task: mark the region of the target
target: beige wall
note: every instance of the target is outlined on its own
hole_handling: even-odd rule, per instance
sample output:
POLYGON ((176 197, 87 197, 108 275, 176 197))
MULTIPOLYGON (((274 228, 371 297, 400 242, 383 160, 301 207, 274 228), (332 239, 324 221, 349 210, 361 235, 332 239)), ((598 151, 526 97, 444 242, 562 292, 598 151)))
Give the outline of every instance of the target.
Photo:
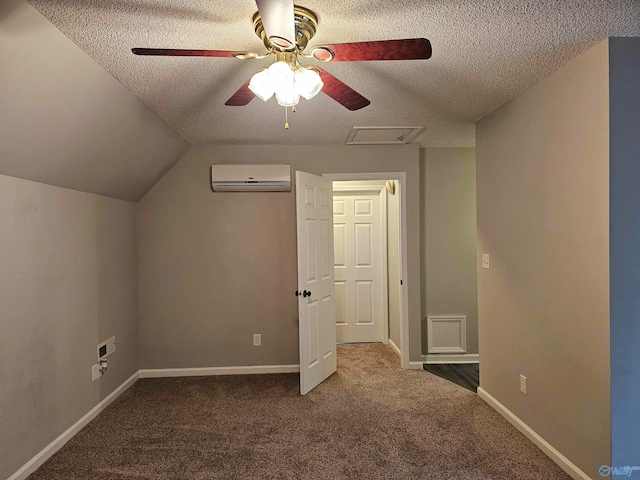
POLYGON ((295 205, 294 193, 212 193, 210 186, 209 170, 212 163, 287 163, 298 169, 316 174, 351 172, 407 172, 407 200, 409 275, 406 284, 409 293, 410 353, 412 360, 420 361, 419 182, 418 147, 280 146, 223 146, 195 147, 139 202, 139 304, 141 368, 165 368, 243 365, 281 365, 298 363, 298 303, 293 293, 297 288, 295 205), (263 346, 258 348, 252 346, 252 333, 261 333, 263 346))
POLYGON ((423 323, 422 332, 422 353, 427 354, 427 328, 426 319, 428 315, 466 315, 466 341, 468 354, 478 354, 476 255, 476 190, 475 149, 467 148, 421 149, 421 219, 422 285, 423 289, 422 300, 423 323))
POLYGON ((609 221, 608 51, 606 41, 570 62, 561 69, 479 122, 477 132, 478 254, 490 253, 491 269, 478 269, 478 278, 481 369, 480 386, 510 410, 592 478, 598 478, 599 465, 610 465, 609 320, 609 221), (528 377, 528 396, 519 393, 519 374, 528 377))
POLYGON ((136 201, 192 146, 111 75, 102 68, 35 9, 24 0, 1 0, 0 5, 0 49, 1 53, 0 99, 0 173, 49 184, 126 200, 136 201))
POLYGON ((4 176, 0 176, 0 377, 0 478, 6 479, 138 370, 137 302, 136 287, 136 204, 4 176), (109 371, 96 383, 91 382, 91 367, 97 360, 97 344, 113 335, 117 336, 117 350, 109 359, 109 371))

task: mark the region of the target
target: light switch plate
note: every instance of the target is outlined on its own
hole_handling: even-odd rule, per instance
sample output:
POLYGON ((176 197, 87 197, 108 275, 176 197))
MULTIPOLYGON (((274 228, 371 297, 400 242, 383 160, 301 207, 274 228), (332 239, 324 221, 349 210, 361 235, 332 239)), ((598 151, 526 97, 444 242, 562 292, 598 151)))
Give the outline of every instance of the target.
POLYGON ((520 375, 520 391, 525 395, 527 395, 527 377, 523 376, 525 375, 520 375))

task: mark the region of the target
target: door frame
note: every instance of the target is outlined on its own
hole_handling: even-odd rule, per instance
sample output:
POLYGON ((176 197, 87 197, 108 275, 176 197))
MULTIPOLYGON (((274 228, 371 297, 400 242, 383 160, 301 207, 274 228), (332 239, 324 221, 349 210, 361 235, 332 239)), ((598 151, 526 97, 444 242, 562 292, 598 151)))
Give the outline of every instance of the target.
POLYGON ((406 201, 406 172, 364 172, 360 173, 327 173, 322 175, 333 181, 356 181, 379 180, 397 180, 399 186, 400 232, 401 282, 402 280, 401 294, 400 339, 400 352, 401 368, 406 369, 410 369, 409 354, 409 347, 408 290, 407 286, 408 270, 407 250, 408 252, 406 201))
MULTIPOLYGON (((383 335, 382 343, 386 345, 389 343, 389 319, 388 304, 389 300, 388 289, 388 232, 387 209, 387 194, 385 181, 383 180, 376 185, 358 186, 339 186, 333 185, 333 190, 334 194, 349 193, 369 193, 378 195, 380 203, 380 214, 379 219, 383 233, 381 231, 381 243, 382 285, 384 286, 382 296, 382 318, 383 326, 382 337, 383 335)), ((341 181, 332 179, 333 183, 341 181)))

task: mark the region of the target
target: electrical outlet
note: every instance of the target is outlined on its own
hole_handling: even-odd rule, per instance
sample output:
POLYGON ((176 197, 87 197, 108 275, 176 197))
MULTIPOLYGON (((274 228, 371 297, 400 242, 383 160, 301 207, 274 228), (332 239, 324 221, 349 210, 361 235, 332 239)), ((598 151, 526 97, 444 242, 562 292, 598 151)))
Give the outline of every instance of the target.
POLYGON ((261 334, 253 334, 253 346, 261 346, 261 334))
POLYGON ((94 382, 100 378, 103 374, 104 373, 100 371, 100 365, 98 364, 94 364, 92 367, 92 382, 94 382))
POLYGON ((520 375, 520 391, 525 395, 527 395, 527 377, 523 376, 525 375, 520 375))
POLYGON ((482 254, 482 268, 485 269, 489 269, 490 267, 490 259, 489 254, 482 254))

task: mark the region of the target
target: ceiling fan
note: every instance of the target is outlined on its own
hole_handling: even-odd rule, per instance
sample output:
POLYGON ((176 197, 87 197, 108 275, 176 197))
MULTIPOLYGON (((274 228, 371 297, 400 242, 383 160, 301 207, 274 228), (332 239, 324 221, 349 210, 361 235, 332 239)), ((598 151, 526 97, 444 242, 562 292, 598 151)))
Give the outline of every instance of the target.
POLYGON ((432 53, 430 41, 423 38, 331 44, 312 47, 308 53, 303 53, 317 29, 318 19, 312 11, 294 4, 292 0, 256 0, 258 10, 253 17, 254 31, 263 42, 267 50, 265 54, 243 51, 171 49, 159 48, 133 48, 132 52, 138 55, 216 57, 234 57, 238 59, 260 59, 273 56, 275 61, 269 68, 260 70, 235 93, 225 104, 231 106, 245 106, 256 96, 266 101, 274 94, 279 104, 288 107, 296 105, 301 95, 308 100, 321 91, 350 110, 358 110, 370 104, 369 100, 323 69, 315 66, 303 67, 298 59, 314 59, 322 62, 429 59, 432 53))

